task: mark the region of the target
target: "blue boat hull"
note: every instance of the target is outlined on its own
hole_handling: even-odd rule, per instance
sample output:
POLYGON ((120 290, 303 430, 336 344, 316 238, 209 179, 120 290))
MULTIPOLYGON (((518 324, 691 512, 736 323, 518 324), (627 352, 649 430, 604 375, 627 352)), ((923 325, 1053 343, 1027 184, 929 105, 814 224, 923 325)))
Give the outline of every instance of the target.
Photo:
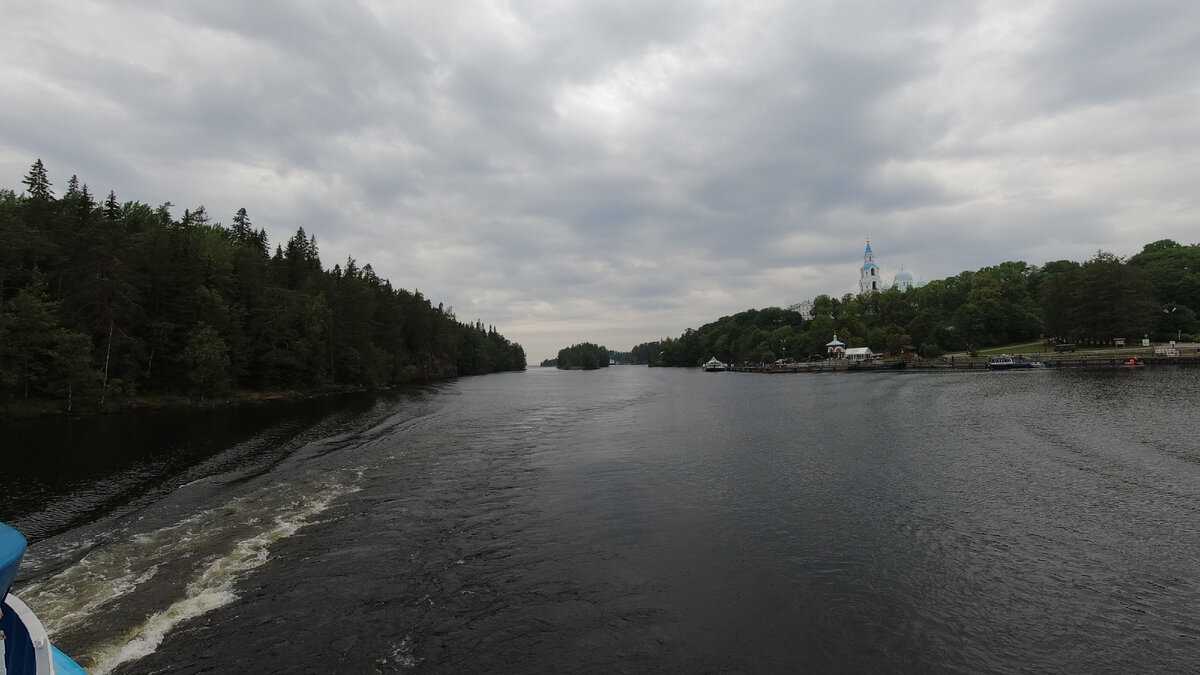
POLYGON ((84 669, 52 645, 41 622, 31 609, 17 597, 8 591, 15 577, 26 547, 25 539, 19 532, 0 522, 0 613, 0 631, 3 635, 2 648, 0 655, 3 661, 3 672, 7 675, 86 675, 84 669))

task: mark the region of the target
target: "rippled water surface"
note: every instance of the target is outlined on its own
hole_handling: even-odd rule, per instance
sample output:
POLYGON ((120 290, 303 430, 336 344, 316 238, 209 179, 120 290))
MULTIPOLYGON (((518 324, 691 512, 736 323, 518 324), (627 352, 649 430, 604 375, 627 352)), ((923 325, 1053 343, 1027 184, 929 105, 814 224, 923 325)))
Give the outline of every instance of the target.
POLYGON ((31 534, 30 568, 15 590, 44 617, 59 645, 97 673, 270 672, 1185 672, 1200 669, 1200 459, 1192 412, 1200 393, 1200 372, 1185 368, 1077 371, 761 375, 618 367, 591 373, 547 370, 473 378, 385 395, 168 418, 120 418, 27 424, 9 435, 23 445, 51 437, 70 462, 21 465, 10 478, 23 492, 0 498, 0 517, 31 534))

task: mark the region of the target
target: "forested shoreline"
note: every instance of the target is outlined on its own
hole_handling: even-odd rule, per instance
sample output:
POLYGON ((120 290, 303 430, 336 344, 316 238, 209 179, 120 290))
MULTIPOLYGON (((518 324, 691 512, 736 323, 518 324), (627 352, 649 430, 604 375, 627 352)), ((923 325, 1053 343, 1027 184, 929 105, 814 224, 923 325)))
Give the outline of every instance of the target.
POLYGON ((1155 342, 1193 339, 1198 327, 1196 311, 1200 309, 1200 244, 1182 245, 1169 239, 1146 244, 1142 251, 1126 259, 1102 251, 1085 263, 1059 259, 1039 267, 1022 262, 1007 262, 905 290, 894 289, 839 298, 821 295, 813 301, 812 320, 797 312, 779 308, 753 309, 686 331, 681 336, 638 345, 632 349, 633 362, 667 366, 697 366, 713 356, 727 363, 764 362, 823 353, 834 335, 850 347, 869 347, 877 352, 894 355, 907 346, 927 358, 1040 339, 1083 344, 1112 344, 1117 337, 1137 342, 1146 337, 1155 342))
POLYGON ((186 396, 210 401, 240 392, 295 391, 384 387, 411 381, 525 369, 525 351, 491 326, 459 322, 451 311, 415 292, 397 288, 352 258, 327 270, 320 261, 316 238, 301 229, 272 252, 265 229, 254 227, 245 208, 239 210, 228 227, 213 221, 201 205, 174 218, 170 201, 155 207, 136 201, 119 201, 113 191, 100 203, 74 175, 58 197, 40 159, 23 180, 23 192, 0 188, 0 405, 29 401, 54 401, 69 409, 105 409, 123 398, 149 395, 186 396))

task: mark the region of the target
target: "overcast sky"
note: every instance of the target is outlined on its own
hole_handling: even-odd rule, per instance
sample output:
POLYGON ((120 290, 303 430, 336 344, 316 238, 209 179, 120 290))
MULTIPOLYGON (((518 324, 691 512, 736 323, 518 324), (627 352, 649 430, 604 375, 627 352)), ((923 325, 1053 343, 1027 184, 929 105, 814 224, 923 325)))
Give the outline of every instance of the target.
POLYGON ((0 186, 18 190, 34 159, 43 159, 59 196, 74 173, 98 196, 175 205, 174 216, 200 204, 227 226, 239 206, 280 245, 300 227, 315 235, 326 268, 353 257, 393 283, 451 307, 461 321, 483 321, 524 346, 532 365, 571 344, 589 340, 622 351, 737 312, 855 291, 867 237, 887 280, 902 268, 928 281, 1008 261, 1089 260, 1100 249, 1128 257, 1159 238, 1196 244, 1200 234, 1200 2, 894 0, 867 2, 641 0, 492 2, 180 1, 0 0, 0 186))

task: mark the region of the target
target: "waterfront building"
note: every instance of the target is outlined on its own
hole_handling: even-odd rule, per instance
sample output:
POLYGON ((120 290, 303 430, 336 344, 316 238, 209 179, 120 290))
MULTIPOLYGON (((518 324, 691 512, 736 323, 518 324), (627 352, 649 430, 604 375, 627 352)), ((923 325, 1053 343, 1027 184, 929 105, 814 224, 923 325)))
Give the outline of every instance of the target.
POLYGON ((856 347, 854 348, 849 348, 845 350, 844 358, 848 361, 858 363, 882 357, 874 353, 869 347, 856 347))

